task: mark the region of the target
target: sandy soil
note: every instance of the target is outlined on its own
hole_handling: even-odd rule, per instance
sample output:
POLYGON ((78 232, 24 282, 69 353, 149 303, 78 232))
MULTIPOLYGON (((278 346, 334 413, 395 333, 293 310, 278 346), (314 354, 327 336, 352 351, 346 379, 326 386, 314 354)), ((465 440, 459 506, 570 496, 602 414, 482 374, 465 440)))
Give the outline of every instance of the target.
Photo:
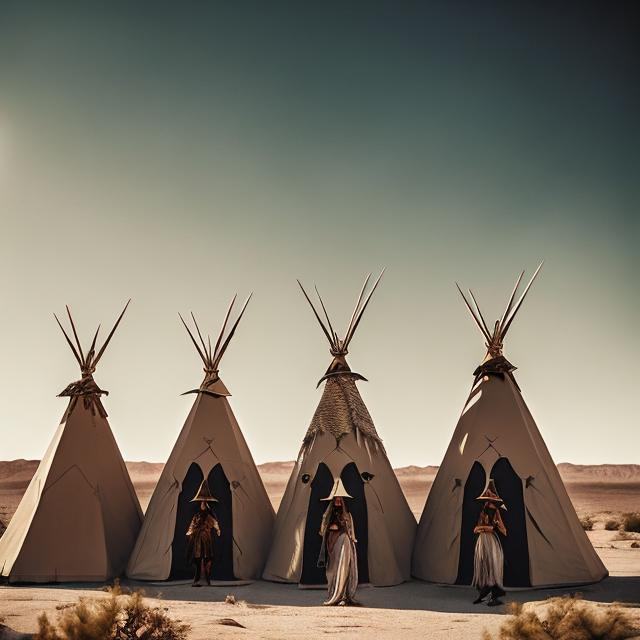
MULTIPOLYGON (((248 585, 193 589, 188 584, 170 583, 157 584, 125 582, 130 587, 144 589, 151 604, 167 608, 170 615, 192 625, 191 640, 222 638, 305 639, 326 636, 344 639, 375 637, 379 639, 393 638, 446 640, 481 639, 483 630, 496 633, 505 615, 504 608, 490 609, 483 605, 472 605, 473 593, 470 588, 448 587, 412 582, 395 587, 360 589, 359 597, 362 606, 355 608, 325 608, 321 606, 324 591, 300 590, 294 585, 282 585, 258 581, 248 585), (240 603, 235 605, 223 603, 228 593, 233 593, 240 603), (245 627, 229 626, 219 621, 229 618, 245 627)), ((631 543, 640 540, 640 533, 626 536, 603 530, 605 519, 622 512, 640 510, 640 475, 637 469, 569 467, 561 470, 570 495, 580 515, 590 514, 596 521, 595 530, 587 534, 612 575, 606 581, 578 589, 585 599, 600 603, 624 602, 640 627, 640 548, 632 548, 631 543)), ((43 587, 0 586, 0 615, 13 630, 26 633, 36 631, 38 614, 45 611, 54 619, 58 609, 76 601, 79 596, 104 597, 103 585, 63 585, 43 587)), ((0 463, 0 518, 8 521, 35 468, 28 460, 20 467, 12 467, 12 473, 0 463)), ((397 469, 401 484, 413 511, 419 517, 436 470, 432 467, 397 469)), ((290 462, 262 464, 261 473, 273 504, 277 508, 292 466, 290 462)), ((136 488, 145 509, 162 466, 148 463, 128 463, 136 488)), ((576 589, 511 592, 507 599, 535 603, 550 597, 572 592, 576 589)))
MULTIPOLYGON (((471 604, 475 593, 470 588, 446 587, 414 582, 388 588, 368 588, 359 590, 360 608, 325 608, 320 605, 324 596, 324 591, 300 590, 294 585, 282 585, 258 581, 245 586, 192 589, 188 584, 155 584, 126 582, 127 586, 144 588, 150 604, 167 608, 171 616, 192 625, 191 640, 207 640, 213 638, 305 639, 322 636, 338 637, 343 640, 374 637, 382 639, 403 637, 403 640, 441 640, 480 639, 484 629, 496 633, 504 617, 503 606, 497 610, 471 604), (225 604, 224 599, 228 593, 233 593, 241 604, 225 604), (245 628, 222 625, 220 620, 230 618, 245 628)), ((600 603, 623 602, 640 627, 640 549, 629 549, 629 541, 613 542, 613 532, 598 531, 591 535, 599 553, 611 570, 612 576, 599 584, 580 587, 584 599, 600 603)), ((34 632, 37 616, 43 611, 54 617, 57 609, 76 601, 79 596, 103 597, 100 587, 88 585, 66 585, 42 588, 0 586, 0 615, 5 615, 7 626, 22 632, 34 632)), ((536 602, 576 590, 561 589, 511 592, 507 599, 523 602, 536 602)))

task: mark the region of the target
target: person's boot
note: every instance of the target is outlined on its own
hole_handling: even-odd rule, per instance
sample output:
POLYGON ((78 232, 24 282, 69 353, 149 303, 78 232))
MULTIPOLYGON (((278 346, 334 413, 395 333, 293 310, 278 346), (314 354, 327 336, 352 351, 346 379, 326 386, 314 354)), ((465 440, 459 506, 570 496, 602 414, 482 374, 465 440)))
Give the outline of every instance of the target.
POLYGON ((492 588, 488 587, 484 587, 481 589, 479 589, 479 594, 477 598, 473 601, 473 604, 478 604, 482 602, 489 594, 492 588))
POLYGON ((211 568, 212 564, 211 561, 209 561, 205 563, 205 567, 206 575, 205 573, 206 581, 208 586, 211 586, 211 568))
POLYGON ((495 598, 499 598, 505 596, 506 594, 505 590, 501 587, 497 585, 493 585, 495 586, 492 589, 492 596, 495 598))
POLYGON ((491 594, 489 599, 486 605, 490 607, 498 606, 504 604, 498 597, 505 595, 505 591, 495 584, 491 589, 491 594))
POLYGON ((199 559, 196 566, 196 569, 195 574, 193 582, 191 586, 194 587, 200 587, 201 567, 201 563, 199 559))

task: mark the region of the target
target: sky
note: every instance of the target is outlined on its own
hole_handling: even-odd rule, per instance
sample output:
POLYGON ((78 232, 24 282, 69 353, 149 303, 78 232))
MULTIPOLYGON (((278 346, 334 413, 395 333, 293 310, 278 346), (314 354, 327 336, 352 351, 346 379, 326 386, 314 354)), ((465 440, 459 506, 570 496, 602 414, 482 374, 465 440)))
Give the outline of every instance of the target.
POLYGON ((350 347, 349 365, 370 380, 358 384, 394 466, 440 464, 485 349, 453 283, 472 288, 490 319, 500 316, 517 274, 546 261, 506 339, 505 356, 518 367, 516 378, 555 461, 581 463, 640 463, 640 433, 636 399, 640 316, 639 274, 640 22, 626 4, 445 2, 365 3, 40 3, 0 1, 0 459, 41 457, 67 404, 56 396, 80 372, 52 316, 70 305, 85 345, 98 324, 111 324, 128 298, 133 300, 96 374, 113 431, 126 460, 165 461, 194 399, 179 394, 200 384, 203 367, 176 314, 194 311, 203 327, 215 335, 232 294, 255 294, 221 365, 221 377, 233 395, 230 401, 256 461, 294 460, 321 394, 315 385, 331 361, 327 343, 295 283, 317 284, 337 325, 345 329, 363 277, 387 268, 350 347))

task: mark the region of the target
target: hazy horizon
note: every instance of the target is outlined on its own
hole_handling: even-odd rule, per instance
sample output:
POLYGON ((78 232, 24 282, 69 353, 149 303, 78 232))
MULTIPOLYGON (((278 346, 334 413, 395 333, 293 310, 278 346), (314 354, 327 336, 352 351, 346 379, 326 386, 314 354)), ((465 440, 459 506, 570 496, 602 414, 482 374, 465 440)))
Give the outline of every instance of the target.
POLYGON ((506 339, 505 352, 554 461, 583 464, 640 462, 640 432, 635 403, 637 365, 640 359, 638 123, 639 101, 637 21, 624 7, 554 7, 429 3, 409 7, 275 4, 266 11, 256 4, 241 9, 220 3, 182 6, 0 2, 0 353, 0 459, 41 458, 67 405, 57 395, 80 372, 52 316, 70 304, 84 347, 100 322, 105 334, 129 296, 134 300, 95 374, 114 434, 126 460, 166 461, 194 399, 180 394, 200 384, 203 367, 176 314, 194 312, 203 328, 216 333, 232 294, 255 294, 220 367, 233 409, 257 463, 295 458, 321 394, 314 388, 331 361, 327 343, 295 282, 317 284, 339 329, 343 332, 365 274, 388 268, 350 347, 349 364, 369 380, 358 385, 394 466, 440 464, 484 351, 482 337, 467 313, 453 282, 473 289, 489 322, 500 316, 518 273, 546 262, 506 339))

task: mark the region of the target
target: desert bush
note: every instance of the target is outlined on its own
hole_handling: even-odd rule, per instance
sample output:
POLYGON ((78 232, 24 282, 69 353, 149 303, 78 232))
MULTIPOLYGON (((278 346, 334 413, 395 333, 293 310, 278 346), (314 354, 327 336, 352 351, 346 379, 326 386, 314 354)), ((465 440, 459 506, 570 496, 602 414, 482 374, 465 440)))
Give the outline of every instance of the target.
POLYGON ((619 530, 613 540, 627 541, 625 540, 632 540, 634 539, 634 535, 623 530, 619 530))
POLYGON ((44 612, 38 619, 39 630, 34 636, 34 640, 186 640, 190 627, 173 620, 160 608, 147 606, 140 591, 127 595, 120 595, 120 586, 115 584, 108 597, 99 598, 80 598, 76 604, 59 611, 56 622, 52 623, 44 612))
POLYGON ((630 544, 631 548, 640 548, 640 542, 636 541, 634 541, 631 545, 630 544))
POLYGON ((580 523, 582 527, 585 531, 591 531, 593 528, 594 524, 594 520, 588 515, 586 515, 580 519, 580 523))
POLYGON ((624 513, 622 520, 622 527, 625 531, 630 532, 635 532, 640 533, 640 513, 624 513))
MULTIPOLYGON (((636 629, 627 613, 617 606, 600 606, 591 604, 572 596, 565 596, 548 599, 545 614, 541 617, 533 610, 519 603, 512 603, 508 611, 512 617, 501 626, 496 640, 624 640, 638 634, 640 630, 636 629)), ((494 640, 492 635, 484 631, 483 640, 494 640)))
POLYGON ((619 529, 621 524, 619 520, 615 519, 610 519, 606 521, 604 526, 605 530, 611 531, 615 531, 619 529))

